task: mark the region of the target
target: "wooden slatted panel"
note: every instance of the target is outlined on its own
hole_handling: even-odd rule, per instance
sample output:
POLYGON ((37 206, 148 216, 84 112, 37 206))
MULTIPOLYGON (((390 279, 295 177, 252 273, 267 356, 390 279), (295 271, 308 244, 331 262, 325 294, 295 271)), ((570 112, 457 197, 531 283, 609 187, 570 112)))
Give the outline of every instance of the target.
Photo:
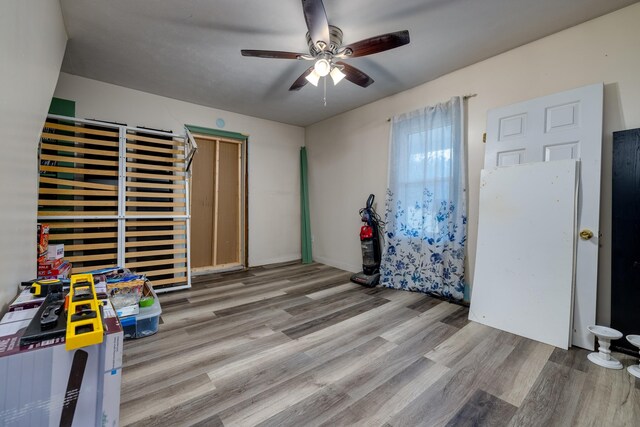
MULTIPOLYGON (((48 132, 43 132, 42 137, 43 142, 58 142, 62 141, 85 144, 95 145, 105 147, 118 147, 119 143, 116 141, 104 140, 89 138, 78 137, 74 136, 62 135, 53 134, 48 132)), ((117 134, 113 137, 117 139, 117 134)))
POLYGON ((147 155, 130 152, 127 152, 127 158, 130 159, 146 160, 163 163, 178 164, 184 163, 184 159, 182 156, 176 157, 171 156, 167 157, 163 157, 155 155, 147 155))
POLYGON ((156 198, 185 199, 185 194, 183 193, 165 192, 165 193, 149 191, 150 192, 131 191, 127 191, 126 194, 129 197, 135 198, 152 197, 156 198))
POLYGON ((37 203, 41 206, 90 206, 113 207, 117 207, 118 201, 106 200, 52 200, 40 199, 37 203))
POLYGON ((41 145, 41 149, 63 152, 76 153, 90 154, 94 154, 98 156, 109 157, 118 157, 120 153, 113 151, 101 150, 84 148, 76 147, 68 147, 70 146, 51 144, 44 143, 41 145))
POLYGON ((186 221, 180 220, 137 219, 125 221, 125 266, 136 272, 147 275, 154 286, 158 288, 187 285, 187 232, 186 221))
POLYGON ((186 285, 187 283, 186 278, 176 277, 166 279, 155 279, 152 281, 154 289, 163 289, 177 286, 186 285))
POLYGON ((46 160, 65 163, 69 163, 87 165, 111 166, 118 167, 118 160, 107 160, 91 159, 79 157, 63 156, 56 156, 52 155, 42 154, 41 156, 41 160, 46 160))
MULTIPOLYGON (((131 262, 127 263, 129 268, 134 269, 141 267, 153 266, 162 265, 166 265, 168 261, 160 259, 161 260, 156 260, 136 262, 131 262)), ((171 261, 175 264, 186 263, 187 259, 185 258, 173 258, 171 261)))
POLYGON ((118 214, 118 185, 119 163, 118 159, 119 131, 110 126, 96 125, 72 125, 66 123, 56 123, 49 119, 44 125, 40 155, 39 216, 91 216, 104 215, 113 216, 118 214))
MULTIPOLYGON (((49 194, 70 195, 74 196, 81 195, 95 195, 97 191, 93 190, 87 190, 69 189, 47 188, 40 188, 40 194, 49 194)), ((107 196, 117 196, 117 191, 108 191, 100 192, 99 194, 107 196)))
POLYGON ((70 244, 65 245, 65 251, 84 251, 102 249, 117 249, 117 243, 115 242, 113 243, 102 243, 88 244, 84 243, 75 245, 68 245, 70 244))
POLYGON ((183 190, 185 189, 184 183, 178 184, 159 183, 149 182, 134 181, 127 182, 127 189, 136 188, 145 188, 160 189, 183 190))
POLYGON ((184 166, 169 166, 165 164, 149 164, 137 162, 127 162, 126 165, 127 168, 131 169, 152 171, 151 173, 155 173, 153 171, 158 171, 165 172, 170 170, 179 172, 184 171, 184 166))
MULTIPOLYGON (((160 240, 152 242, 155 245, 169 245, 182 244, 186 244, 186 239, 170 239, 166 240, 160 240)), ((130 241, 125 244, 126 247, 144 247, 148 246, 148 241, 130 241)))
POLYGON ((172 207, 182 207, 186 206, 186 202, 170 202, 162 200, 163 201, 128 201, 126 206, 143 206, 159 208, 172 207))
POLYGON ((65 256, 70 262, 75 263, 89 261, 104 261, 112 259, 111 254, 100 253, 96 254, 85 255, 71 256, 65 256))
POLYGON ((184 170, 184 141, 178 141, 174 138, 145 134, 143 130, 135 134, 127 133, 127 139, 136 143, 127 142, 127 168, 126 197, 125 208, 127 215, 185 215, 187 210, 186 187, 186 174, 184 170))
POLYGON ((73 126, 57 123, 51 121, 47 121, 44 126, 45 129, 54 129, 66 131, 73 133, 95 135, 107 136, 114 137, 118 138, 118 131, 113 129, 112 127, 105 127, 105 129, 96 129, 92 126, 93 127, 86 127, 82 125, 77 125, 73 126))
MULTIPOLYGON (((146 227, 159 226, 163 226, 167 224, 166 220, 159 220, 153 221, 145 219, 146 220, 127 220, 127 227, 146 227)), ((175 220, 172 224, 176 227, 174 228, 182 229, 186 226, 186 222, 183 220, 175 220)))
MULTIPOLYGON (((89 188, 108 191, 117 191, 117 185, 107 184, 102 184, 86 182, 75 181, 66 179, 59 179, 44 177, 40 177, 40 183, 56 184, 60 186, 70 187, 85 188, 89 188)), ((42 188, 48 188, 46 187, 41 187, 42 188)))
POLYGON ((46 165, 41 165, 40 168, 41 172, 53 172, 73 174, 88 175, 110 176, 114 177, 118 177, 118 171, 105 170, 80 168, 68 167, 52 166, 46 165))
POLYGON ((72 273, 80 273, 92 270, 117 266, 117 221, 97 220, 53 220, 46 222, 50 229, 50 236, 49 240, 51 244, 61 243, 65 245, 65 258, 72 263, 72 273))
MULTIPOLYGON (((86 221, 81 223, 83 229, 117 227, 117 222, 113 221, 86 221)), ((78 224, 75 222, 63 222, 54 222, 50 223, 50 229, 65 228, 74 228, 78 224)))
MULTIPOLYGON (((39 211, 37 216, 44 218, 52 216, 65 216, 74 217, 78 215, 78 211, 39 211)), ((118 213, 114 211, 91 211, 91 216, 113 216, 118 213)))
POLYGON ((153 236, 182 235, 186 235, 186 231, 183 229, 172 229, 168 230, 164 229, 165 230, 153 229, 155 230, 133 231, 126 231, 126 237, 142 237, 147 236, 145 237, 153 236))
MULTIPOLYGON (((147 241, 148 245, 143 248, 147 250, 139 250, 134 252, 126 252, 126 259, 133 258, 143 258, 159 256, 178 254, 185 252, 183 249, 179 248, 166 249, 158 250, 148 250, 151 247, 155 247, 151 241, 147 241)), ((164 246, 170 246, 168 245, 161 245, 164 246)))
POLYGON ((155 144, 167 145, 184 146, 184 141, 181 139, 160 137, 158 136, 148 136, 148 134, 145 134, 144 130, 140 130, 137 134, 129 133, 127 135, 127 140, 147 142, 155 144))
POLYGON ((139 178, 151 180, 156 181, 185 181, 185 176, 183 175, 181 176, 164 174, 159 172, 157 173, 150 173, 132 172, 128 172, 127 175, 128 178, 139 178))
MULTIPOLYGON (((137 151, 157 153, 175 154, 182 155, 184 154, 184 150, 170 149, 166 148, 150 147, 138 144, 127 143, 126 146, 127 150, 130 151, 132 150, 137 151)), ((127 156, 130 154, 128 152, 127 156)))
MULTIPOLYGON (((74 123, 73 119, 58 121, 52 118, 45 123, 40 148, 39 220, 50 225, 52 243, 65 243, 65 257, 73 263, 73 273, 117 266, 118 247, 124 248, 127 268, 149 275, 155 286, 169 288, 188 284, 187 225, 186 220, 146 219, 141 218, 122 220, 126 230, 124 243, 118 244, 118 222, 109 218, 118 215, 119 131, 117 127, 95 123, 74 123), (66 219, 47 220, 47 217, 70 217, 66 219), (84 217, 105 217, 101 219, 89 219, 84 217)), ((127 133, 125 171, 125 216, 145 215, 172 216, 187 214, 185 159, 185 140, 180 137, 166 136, 142 129, 134 131, 128 128, 127 133)))
MULTIPOLYGON (((107 232, 98 231, 90 230, 92 232, 85 232, 63 233, 56 233, 57 238, 61 240, 68 239, 96 239, 113 238, 117 238, 117 231, 107 232)), ((76 222, 73 228, 81 228, 82 222, 76 222)))
POLYGON ((112 264, 99 264, 97 265, 90 266, 84 267, 73 267, 73 274, 78 274, 96 270, 100 270, 114 267, 114 265, 112 264))
POLYGON ((162 270, 153 270, 146 273, 146 276, 150 278, 161 276, 163 276, 169 274, 179 273, 186 274, 186 266, 182 266, 184 267, 173 268, 162 270))

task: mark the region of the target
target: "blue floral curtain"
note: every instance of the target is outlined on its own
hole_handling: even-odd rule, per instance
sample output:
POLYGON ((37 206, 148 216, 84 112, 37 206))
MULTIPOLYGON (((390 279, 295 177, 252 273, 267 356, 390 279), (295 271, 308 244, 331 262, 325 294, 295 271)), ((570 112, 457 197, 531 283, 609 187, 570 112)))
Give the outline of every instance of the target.
POLYGON ((385 243, 381 265, 381 283, 387 287, 432 293, 459 300, 464 298, 464 271, 467 215, 466 210, 466 158, 463 137, 462 97, 454 97, 450 101, 395 117, 392 124, 389 164, 389 182, 386 196, 385 243))

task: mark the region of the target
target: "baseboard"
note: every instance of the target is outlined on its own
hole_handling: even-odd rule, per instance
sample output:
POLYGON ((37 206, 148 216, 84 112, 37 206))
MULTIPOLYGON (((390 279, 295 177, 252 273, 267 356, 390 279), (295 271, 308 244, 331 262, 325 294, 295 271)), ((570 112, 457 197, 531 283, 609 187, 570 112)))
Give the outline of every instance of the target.
POLYGON ((249 266, 254 267, 266 265, 273 264, 288 262, 300 260, 301 258, 300 253, 296 254, 292 254, 273 258, 266 259, 262 259, 251 261, 250 259, 249 266))
POLYGON ((362 270, 362 265, 353 265, 346 263, 327 258, 319 256, 313 256, 313 260, 320 263, 337 268, 347 271, 352 272, 357 272, 362 270))

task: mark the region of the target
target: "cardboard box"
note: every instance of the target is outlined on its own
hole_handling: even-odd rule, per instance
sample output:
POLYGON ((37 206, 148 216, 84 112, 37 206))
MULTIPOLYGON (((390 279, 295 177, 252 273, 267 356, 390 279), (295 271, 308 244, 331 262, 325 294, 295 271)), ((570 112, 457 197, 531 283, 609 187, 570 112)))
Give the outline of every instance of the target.
POLYGON ((64 244, 49 244, 48 247, 46 254, 46 259, 49 260, 56 260, 64 258, 64 244))
POLYGON ((119 320, 109 302, 105 300, 107 305, 103 306, 105 335, 102 343, 66 352, 64 337, 20 347, 20 339, 30 320, 17 321, 0 325, 0 371, 4 374, 0 383, 0 424, 15 426, 52 426, 62 425, 69 421, 71 426, 118 426, 119 415, 123 336, 119 320), (68 404, 70 400, 76 400, 75 410, 68 404))
POLYGON ((65 260, 58 268, 46 270, 38 270, 38 279, 67 279, 71 271, 71 263, 65 260))
POLYGON ((48 249, 49 231, 49 224, 37 224, 37 253, 39 258, 45 255, 48 249))
MULTIPOLYGON (((19 331, 25 329, 30 323, 31 319, 27 319, 14 322, 0 323, 0 337, 6 336, 10 336, 15 334, 19 331)), ((9 341, 4 341, 0 339, 0 353, 6 351, 8 347, 15 345, 15 342, 9 341)))
POLYGON ((16 298, 9 306, 8 312, 23 310, 40 307, 46 296, 40 297, 36 297, 30 292, 30 288, 26 288, 21 291, 16 298))
POLYGON ((63 263, 68 262, 63 259, 59 259, 55 260, 51 260, 42 262, 43 263, 38 264, 38 271, 44 271, 49 270, 58 269, 63 263))
POLYGON ((0 325, 5 324, 16 322, 19 322, 32 319, 35 314, 39 309, 38 307, 28 309, 16 311, 10 311, 5 314, 0 321, 0 325))

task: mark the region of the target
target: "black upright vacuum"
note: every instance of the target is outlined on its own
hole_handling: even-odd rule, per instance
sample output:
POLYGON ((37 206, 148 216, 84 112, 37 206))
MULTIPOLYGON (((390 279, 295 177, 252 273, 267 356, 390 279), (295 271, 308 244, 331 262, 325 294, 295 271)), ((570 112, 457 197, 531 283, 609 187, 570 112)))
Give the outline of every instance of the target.
POLYGON ((373 204, 375 198, 374 194, 370 194, 366 202, 366 206, 359 211, 361 219, 365 224, 361 228, 360 233, 360 237, 363 261, 363 272, 353 274, 350 281, 368 287, 374 287, 378 284, 380 275, 379 270, 381 258, 381 229, 384 225, 384 223, 374 209, 373 204))

